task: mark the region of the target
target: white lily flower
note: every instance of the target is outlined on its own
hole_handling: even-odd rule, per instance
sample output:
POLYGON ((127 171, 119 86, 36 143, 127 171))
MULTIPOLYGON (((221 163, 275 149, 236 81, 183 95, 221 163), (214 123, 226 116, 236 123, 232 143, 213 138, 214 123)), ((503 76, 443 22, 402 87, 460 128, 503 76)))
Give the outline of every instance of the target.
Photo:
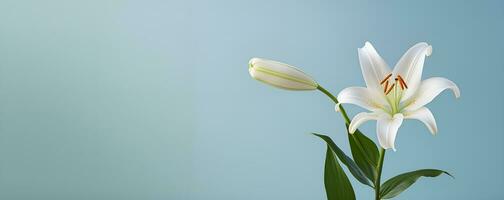
POLYGON ((275 61, 258 58, 252 58, 249 62, 249 72, 251 76, 255 79, 270 85, 280 88, 290 90, 313 90, 317 89, 318 85, 316 81, 306 74, 300 70, 294 67, 287 64, 275 61))
POLYGON ((445 78, 439 77, 430 78, 422 81, 421 78, 425 57, 429 56, 432 52, 432 47, 426 43, 419 43, 410 48, 401 58, 392 71, 369 42, 366 42, 364 47, 358 49, 358 53, 363 76, 367 87, 352 87, 346 88, 339 93, 337 97, 340 103, 348 103, 357 105, 370 111, 357 114, 352 120, 349 126, 349 132, 354 133, 359 126, 365 122, 371 120, 377 120, 377 125, 376 130, 379 143, 385 149, 392 148, 395 152, 395 146, 394 144, 397 132, 404 119, 417 119, 424 123, 432 134, 437 134, 437 127, 435 119, 430 110, 424 106, 432 101, 436 96, 446 89, 451 89, 457 99, 460 95, 460 91, 455 83, 445 78))

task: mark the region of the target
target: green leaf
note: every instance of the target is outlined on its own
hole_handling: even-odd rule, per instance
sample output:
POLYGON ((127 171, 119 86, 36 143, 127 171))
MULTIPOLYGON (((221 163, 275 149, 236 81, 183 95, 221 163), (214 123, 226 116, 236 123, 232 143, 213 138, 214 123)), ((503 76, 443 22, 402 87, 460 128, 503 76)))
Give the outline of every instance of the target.
MULTIPOLYGON (((376 175, 376 170, 378 163, 379 154, 378 149, 375 143, 370 139, 363 134, 358 130, 357 130, 352 134, 349 133, 348 135, 352 156, 356 163, 370 181, 371 180, 374 184, 376 175)), ((348 125, 347 128, 348 131, 348 125)))
POLYGON ((324 140, 331 149, 337 156, 342 163, 347 166, 347 167, 353 176, 360 182, 371 187, 373 187, 372 183, 368 180, 363 172, 350 157, 349 157, 333 142, 331 138, 325 135, 314 133, 313 132, 314 135, 319 137, 324 140))
POLYGON ((327 147, 325 164, 324 179, 325 187, 328 200, 355 200, 355 194, 352 186, 348 178, 343 170, 339 164, 334 153, 328 145, 327 147))
POLYGON ((414 183, 421 177, 436 177, 444 173, 452 177, 452 175, 447 172, 441 170, 433 169, 424 169, 420 170, 414 171, 398 175, 388 180, 381 186, 380 193, 380 197, 383 199, 389 199, 395 197, 408 188, 414 183))

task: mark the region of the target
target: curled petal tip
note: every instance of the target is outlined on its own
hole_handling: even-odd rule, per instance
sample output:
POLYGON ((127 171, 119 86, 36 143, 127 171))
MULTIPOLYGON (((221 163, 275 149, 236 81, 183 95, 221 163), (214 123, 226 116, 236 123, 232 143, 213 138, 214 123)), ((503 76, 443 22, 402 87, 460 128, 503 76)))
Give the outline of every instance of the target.
POLYGON ((460 90, 458 86, 453 82, 449 80, 448 81, 453 85, 450 85, 452 86, 447 88, 451 89, 456 99, 457 97, 457 100, 460 96, 460 90))
POLYGON ((453 87, 453 92, 456 98, 459 98, 460 96, 460 91, 458 87, 458 86, 455 85, 454 89, 453 87))
POLYGON ((335 106, 335 110, 336 112, 340 112, 340 103, 337 103, 335 106))
POLYGON ((356 128, 354 127, 350 127, 349 126, 348 131, 350 134, 354 134, 356 130, 356 128))
POLYGON ((432 47, 433 46, 429 45, 426 50, 426 56, 430 56, 432 53, 432 47))
POLYGON ((436 125, 434 121, 434 124, 432 128, 429 128, 430 133, 434 136, 437 135, 438 131, 437 125, 436 125))

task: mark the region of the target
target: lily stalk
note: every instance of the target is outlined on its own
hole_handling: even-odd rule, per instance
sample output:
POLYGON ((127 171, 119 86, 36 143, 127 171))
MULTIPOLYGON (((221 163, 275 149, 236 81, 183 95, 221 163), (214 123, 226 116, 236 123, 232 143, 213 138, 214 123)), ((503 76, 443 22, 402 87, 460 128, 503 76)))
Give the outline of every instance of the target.
POLYGON ((341 105, 337 99, 337 98, 324 88, 320 85, 318 85, 317 89, 327 96, 336 104, 337 108, 341 113, 343 118, 344 118, 346 124, 349 125, 351 123, 350 119, 347 114, 345 110, 342 105, 341 105))
MULTIPOLYGON (((374 184, 375 196, 375 200, 380 200, 381 178, 381 177, 386 150, 387 149, 385 149, 381 147, 379 151, 379 158, 378 163, 376 167, 376 175, 374 184)), ((345 109, 343 107, 339 102, 337 98, 324 88, 323 87, 319 85, 317 89, 330 98, 336 105, 336 110, 340 112, 345 121, 345 122, 348 126, 351 122, 347 114, 345 109)))
POLYGON ((375 188, 375 200, 379 200, 381 199, 380 197, 381 181, 381 177, 383 165, 386 149, 382 148, 380 148, 379 155, 380 156, 378 161, 377 172, 377 176, 375 179, 375 184, 374 182, 375 188))

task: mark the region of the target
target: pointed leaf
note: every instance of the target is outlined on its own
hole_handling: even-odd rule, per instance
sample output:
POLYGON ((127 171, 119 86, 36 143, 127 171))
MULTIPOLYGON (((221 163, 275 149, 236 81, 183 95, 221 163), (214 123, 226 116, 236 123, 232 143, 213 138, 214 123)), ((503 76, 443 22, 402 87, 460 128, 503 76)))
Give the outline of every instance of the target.
POLYGON ((325 135, 314 133, 313 132, 314 135, 319 137, 324 140, 331 149, 337 156, 342 163, 347 166, 348 169, 355 178, 360 182, 371 187, 373 187, 372 183, 368 180, 363 172, 350 157, 349 157, 333 142, 331 138, 325 135))
POLYGON ((395 197, 408 188, 414 183, 421 177, 436 177, 444 173, 452 177, 454 177, 447 172, 441 170, 433 169, 424 169, 420 170, 409 172, 399 175, 388 180, 382 185, 380 191, 380 195, 382 199, 389 199, 395 197))
POLYGON ((352 186, 348 178, 343 170, 339 164, 334 153, 328 145, 327 147, 325 165, 324 180, 327 197, 328 200, 355 200, 355 194, 352 186))
MULTIPOLYGON (((369 180, 374 183, 376 175, 376 169, 378 162, 379 154, 378 149, 375 143, 370 139, 363 134, 358 130, 356 130, 355 133, 351 134, 349 132, 348 137, 353 158, 355 162, 364 173, 369 180)), ((348 125, 347 128, 348 131, 348 125)))

